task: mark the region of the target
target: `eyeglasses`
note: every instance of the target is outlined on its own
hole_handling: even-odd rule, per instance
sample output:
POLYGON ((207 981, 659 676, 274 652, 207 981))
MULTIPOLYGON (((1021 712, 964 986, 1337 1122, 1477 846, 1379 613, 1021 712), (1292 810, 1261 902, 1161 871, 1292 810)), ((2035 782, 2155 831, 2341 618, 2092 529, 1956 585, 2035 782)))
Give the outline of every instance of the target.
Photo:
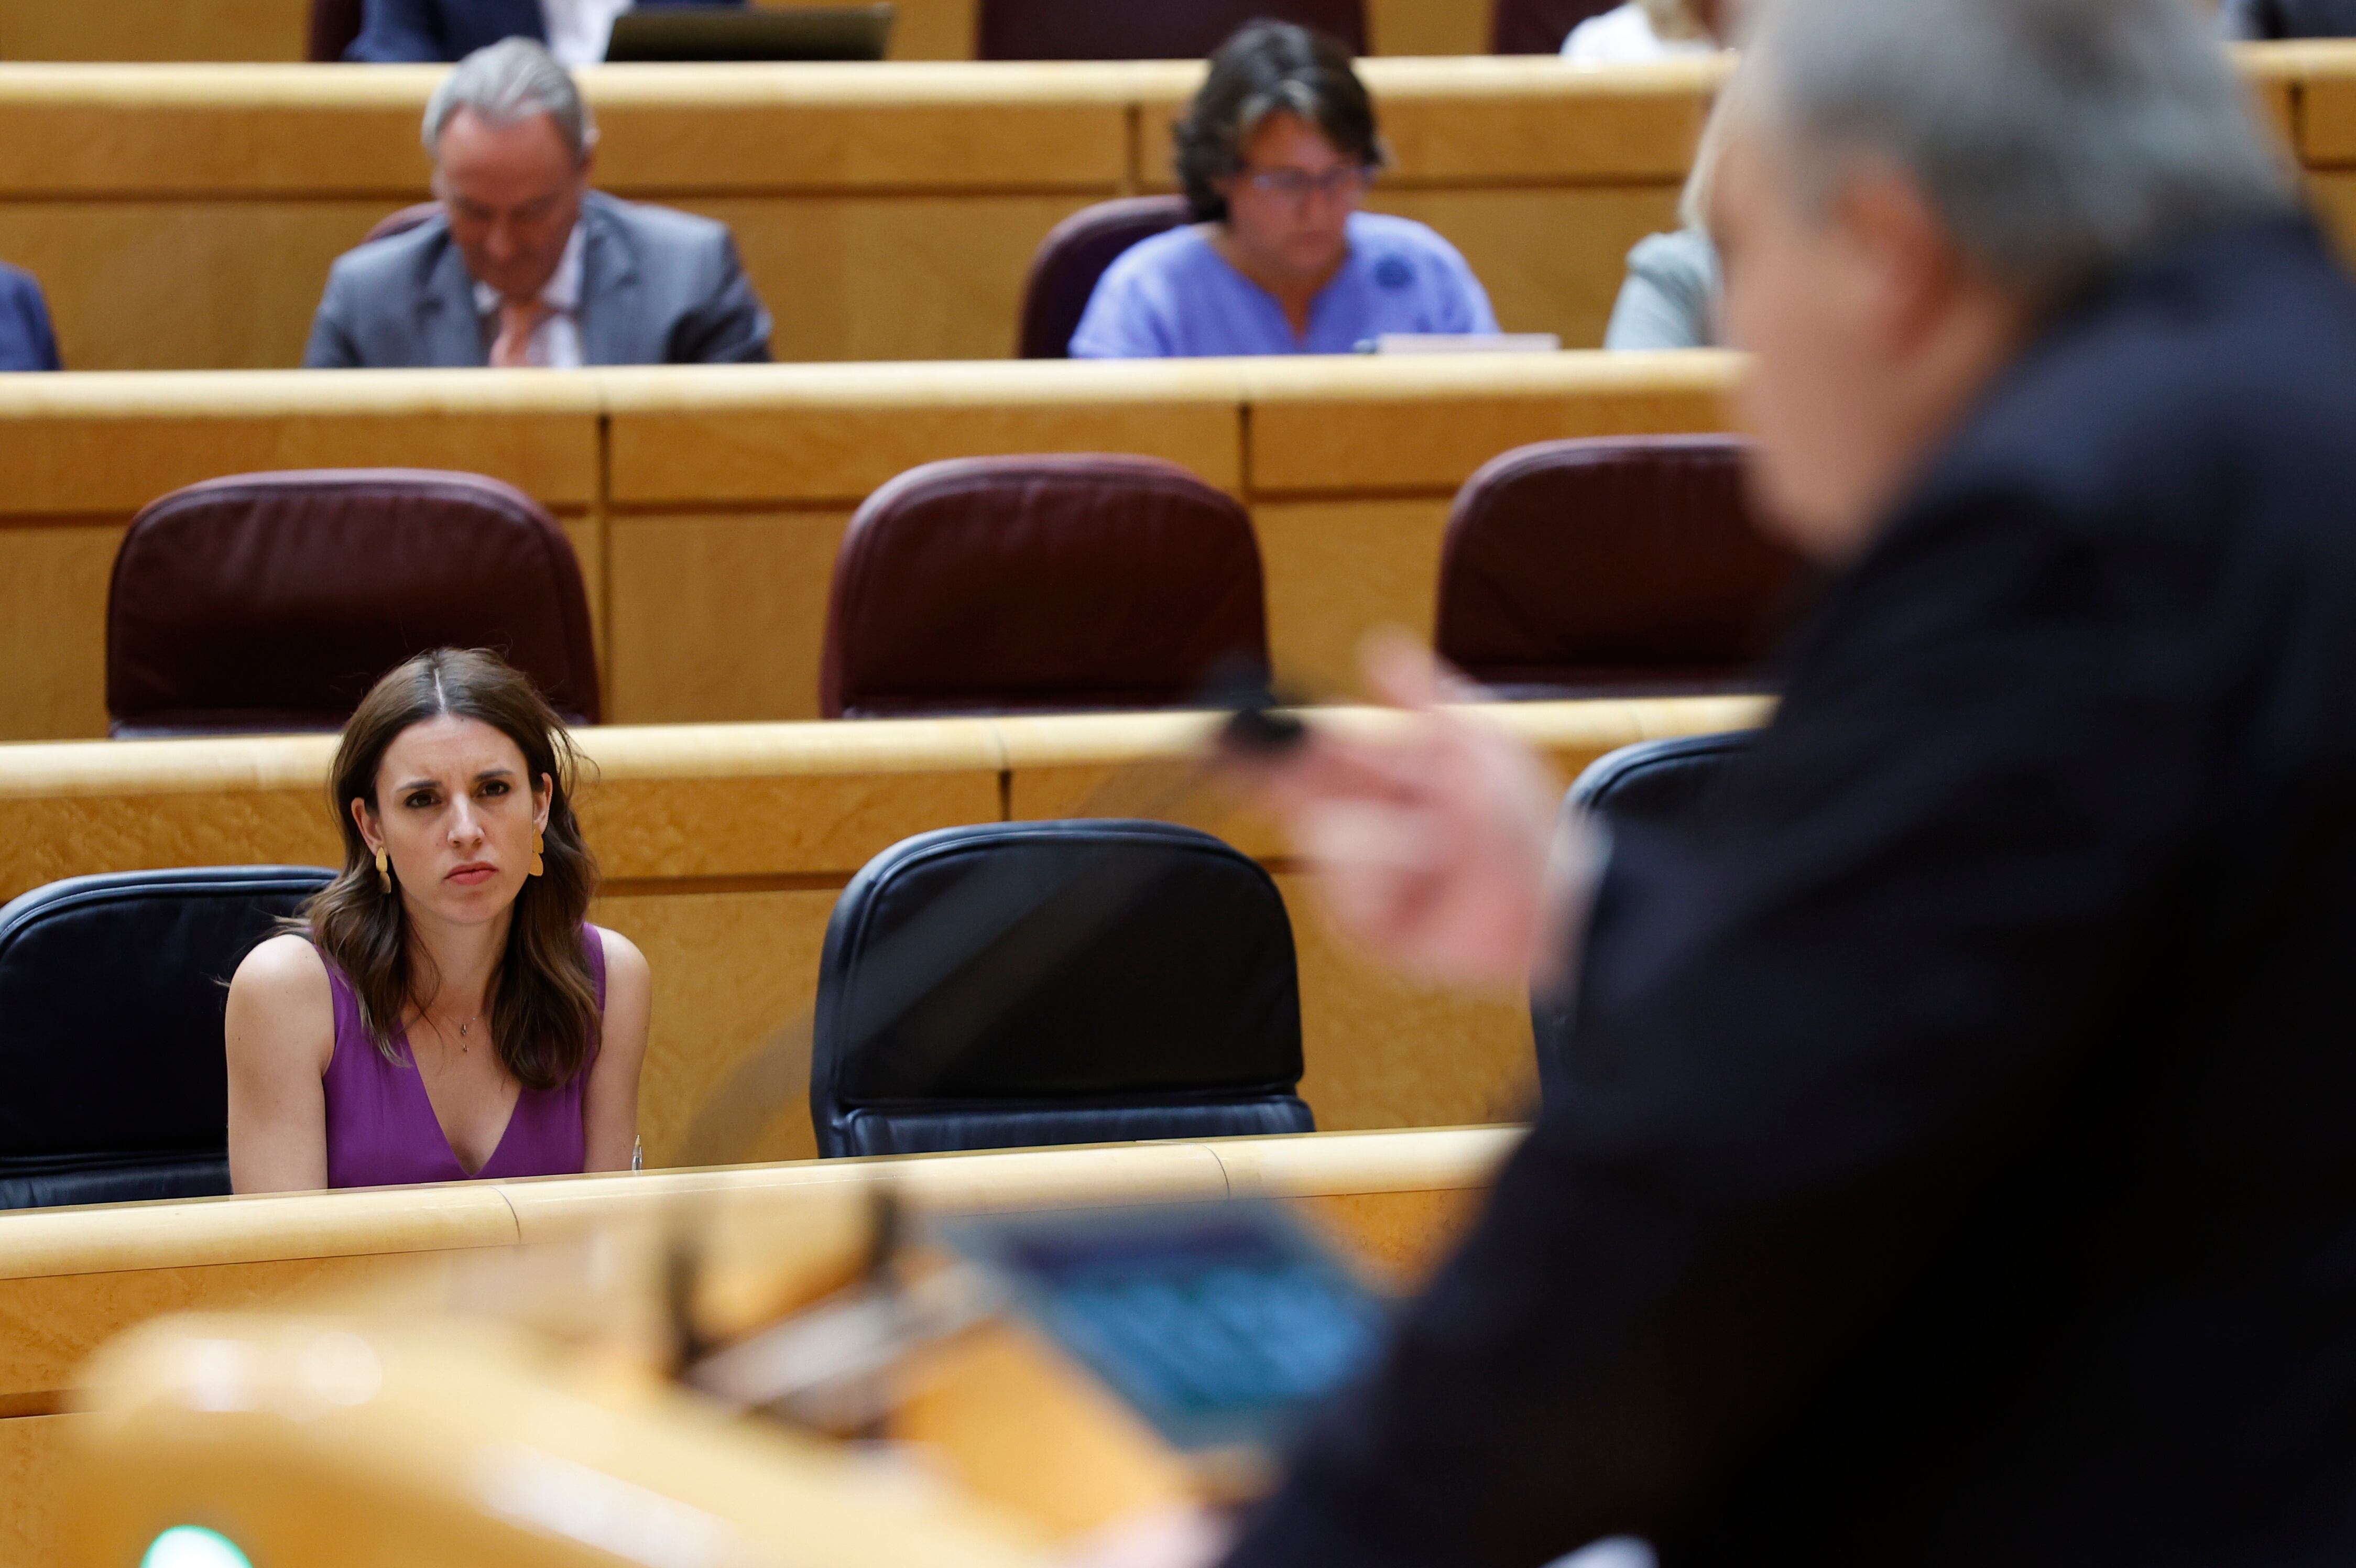
POLYGON ((1318 174, 1289 168, 1248 172, 1241 177, 1256 191, 1290 202, 1302 202, 1312 195, 1339 199, 1360 195, 1371 185, 1376 170, 1366 166, 1338 166, 1318 174))

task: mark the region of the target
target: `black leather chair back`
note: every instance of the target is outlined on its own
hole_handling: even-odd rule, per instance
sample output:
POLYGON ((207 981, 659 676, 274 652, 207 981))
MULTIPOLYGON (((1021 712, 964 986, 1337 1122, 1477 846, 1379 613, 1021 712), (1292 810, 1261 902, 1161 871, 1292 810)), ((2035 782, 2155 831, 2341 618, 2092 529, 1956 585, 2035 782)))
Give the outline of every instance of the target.
POLYGON ((257 866, 123 873, 70 878, 27 893, 0 909, 0 1208, 228 1194, 223 1026, 228 981, 245 954, 332 876, 311 867, 257 866))
POLYGON ((1690 810, 1731 758, 1748 748, 1753 739, 1752 732, 1732 732, 1645 742, 1620 748, 1596 760, 1580 775, 1567 796, 1566 809, 1600 818, 1608 825, 1666 822, 1690 810))
MULTIPOLYGON (((1569 790, 1562 809, 1565 826, 1579 816, 1593 817, 1608 829, 1640 829, 1665 826, 1691 813, 1729 763, 1753 744, 1751 732, 1730 732, 1640 743, 1615 750, 1590 764, 1569 790)), ((1578 989, 1532 993, 1532 1023, 1542 1085, 1552 1079, 1577 1024, 1578 989)), ((1593 911, 1591 929, 1600 931, 1611 919, 1612 888, 1608 879, 1593 911)))
POLYGON ((1155 822, 1082 821, 994 824, 941 830, 906 840, 869 863, 841 896, 825 940, 814 1028, 811 1108, 820 1154, 834 1156, 1313 1131, 1312 1116, 1295 1092, 1302 1065, 1295 953, 1287 909, 1266 871, 1210 834, 1155 822))

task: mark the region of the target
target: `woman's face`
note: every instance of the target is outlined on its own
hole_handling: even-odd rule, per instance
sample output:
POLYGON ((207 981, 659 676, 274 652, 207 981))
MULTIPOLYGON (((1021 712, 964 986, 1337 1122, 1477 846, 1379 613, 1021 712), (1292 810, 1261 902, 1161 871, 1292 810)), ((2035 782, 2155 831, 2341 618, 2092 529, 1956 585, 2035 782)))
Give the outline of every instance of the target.
POLYGON ((511 906, 530 871, 535 832, 544 828, 553 784, 545 775, 531 780, 520 748, 503 732, 477 719, 444 715, 412 725, 396 736, 380 761, 375 786, 375 810, 366 801, 353 802, 354 816, 371 850, 388 851, 396 885, 414 911, 461 925, 493 920, 511 906))
POLYGON ((1281 112, 1269 115, 1244 144, 1242 170, 1215 183, 1229 208, 1226 228, 1231 243, 1258 269, 1289 278, 1319 279, 1337 270, 1347 252, 1346 221, 1365 192, 1369 171, 1338 149, 1313 125, 1295 114, 1281 112))

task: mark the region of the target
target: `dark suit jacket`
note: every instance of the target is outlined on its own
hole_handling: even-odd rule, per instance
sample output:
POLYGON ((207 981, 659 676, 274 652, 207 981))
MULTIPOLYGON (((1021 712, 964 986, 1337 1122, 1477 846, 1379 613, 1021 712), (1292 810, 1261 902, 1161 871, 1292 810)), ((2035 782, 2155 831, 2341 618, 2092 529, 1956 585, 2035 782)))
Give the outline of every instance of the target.
POLYGON ((2238 37, 2268 39, 2356 37, 2356 0, 2225 0, 2224 11, 2231 31, 2238 37))
POLYGON ((30 274, 16 267, 0 263, 0 371, 56 371, 61 368, 48 311, 39 285, 30 274))
MULTIPOLYGON (((378 63, 453 61, 508 37, 523 36, 545 42, 545 28, 540 0, 365 0, 363 28, 345 54, 346 60, 378 63)), ((743 5, 746 0, 637 0, 639 5, 743 5)))
MULTIPOLYGON (((715 220, 591 192, 584 205, 583 282, 579 322, 584 363, 593 365, 767 361, 772 321, 743 272, 729 231, 715 220)), ((437 216, 413 231, 360 246, 333 265, 305 353, 306 368, 398 368, 487 365, 489 347, 463 257, 450 238, 446 219, 437 216)))
POLYGON ((1380 1373, 1320 1423, 1235 1555, 1234 1564, 1536 1564, 1602 1534, 1648 1534, 1670 1568, 1697 1564, 2280 1565, 2356 1562, 2356 295, 2309 225, 2288 218, 2212 233, 2157 256, 2056 324, 1986 398, 1801 636, 1776 720, 1689 820, 1616 843, 1563 1070, 1473 1235, 1408 1316, 1380 1373))

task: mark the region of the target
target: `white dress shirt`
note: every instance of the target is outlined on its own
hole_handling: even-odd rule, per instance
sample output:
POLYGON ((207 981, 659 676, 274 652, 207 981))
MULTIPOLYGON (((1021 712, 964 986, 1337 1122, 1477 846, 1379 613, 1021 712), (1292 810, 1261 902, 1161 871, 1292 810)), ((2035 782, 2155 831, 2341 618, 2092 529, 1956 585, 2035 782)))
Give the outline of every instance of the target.
POLYGON ((630 8, 634 0, 540 0, 549 52, 567 69, 600 63, 605 59, 615 19, 630 8))
POLYGON ((1578 25, 1567 38, 1560 53, 1566 58, 1588 63, 1609 64, 1642 63, 1682 56, 1711 54, 1719 47, 1708 38, 1664 38, 1656 33, 1644 6, 1635 0, 1630 1, 1578 25))
MULTIPOLYGON (((583 280, 584 232, 577 220, 556 269, 538 298, 549 312, 535 328, 530 342, 529 361, 532 366, 557 369, 580 369, 584 363, 579 317, 583 280)), ((501 295, 492 286, 477 280, 474 289, 478 313, 487 319, 493 342, 499 329, 501 295)))

